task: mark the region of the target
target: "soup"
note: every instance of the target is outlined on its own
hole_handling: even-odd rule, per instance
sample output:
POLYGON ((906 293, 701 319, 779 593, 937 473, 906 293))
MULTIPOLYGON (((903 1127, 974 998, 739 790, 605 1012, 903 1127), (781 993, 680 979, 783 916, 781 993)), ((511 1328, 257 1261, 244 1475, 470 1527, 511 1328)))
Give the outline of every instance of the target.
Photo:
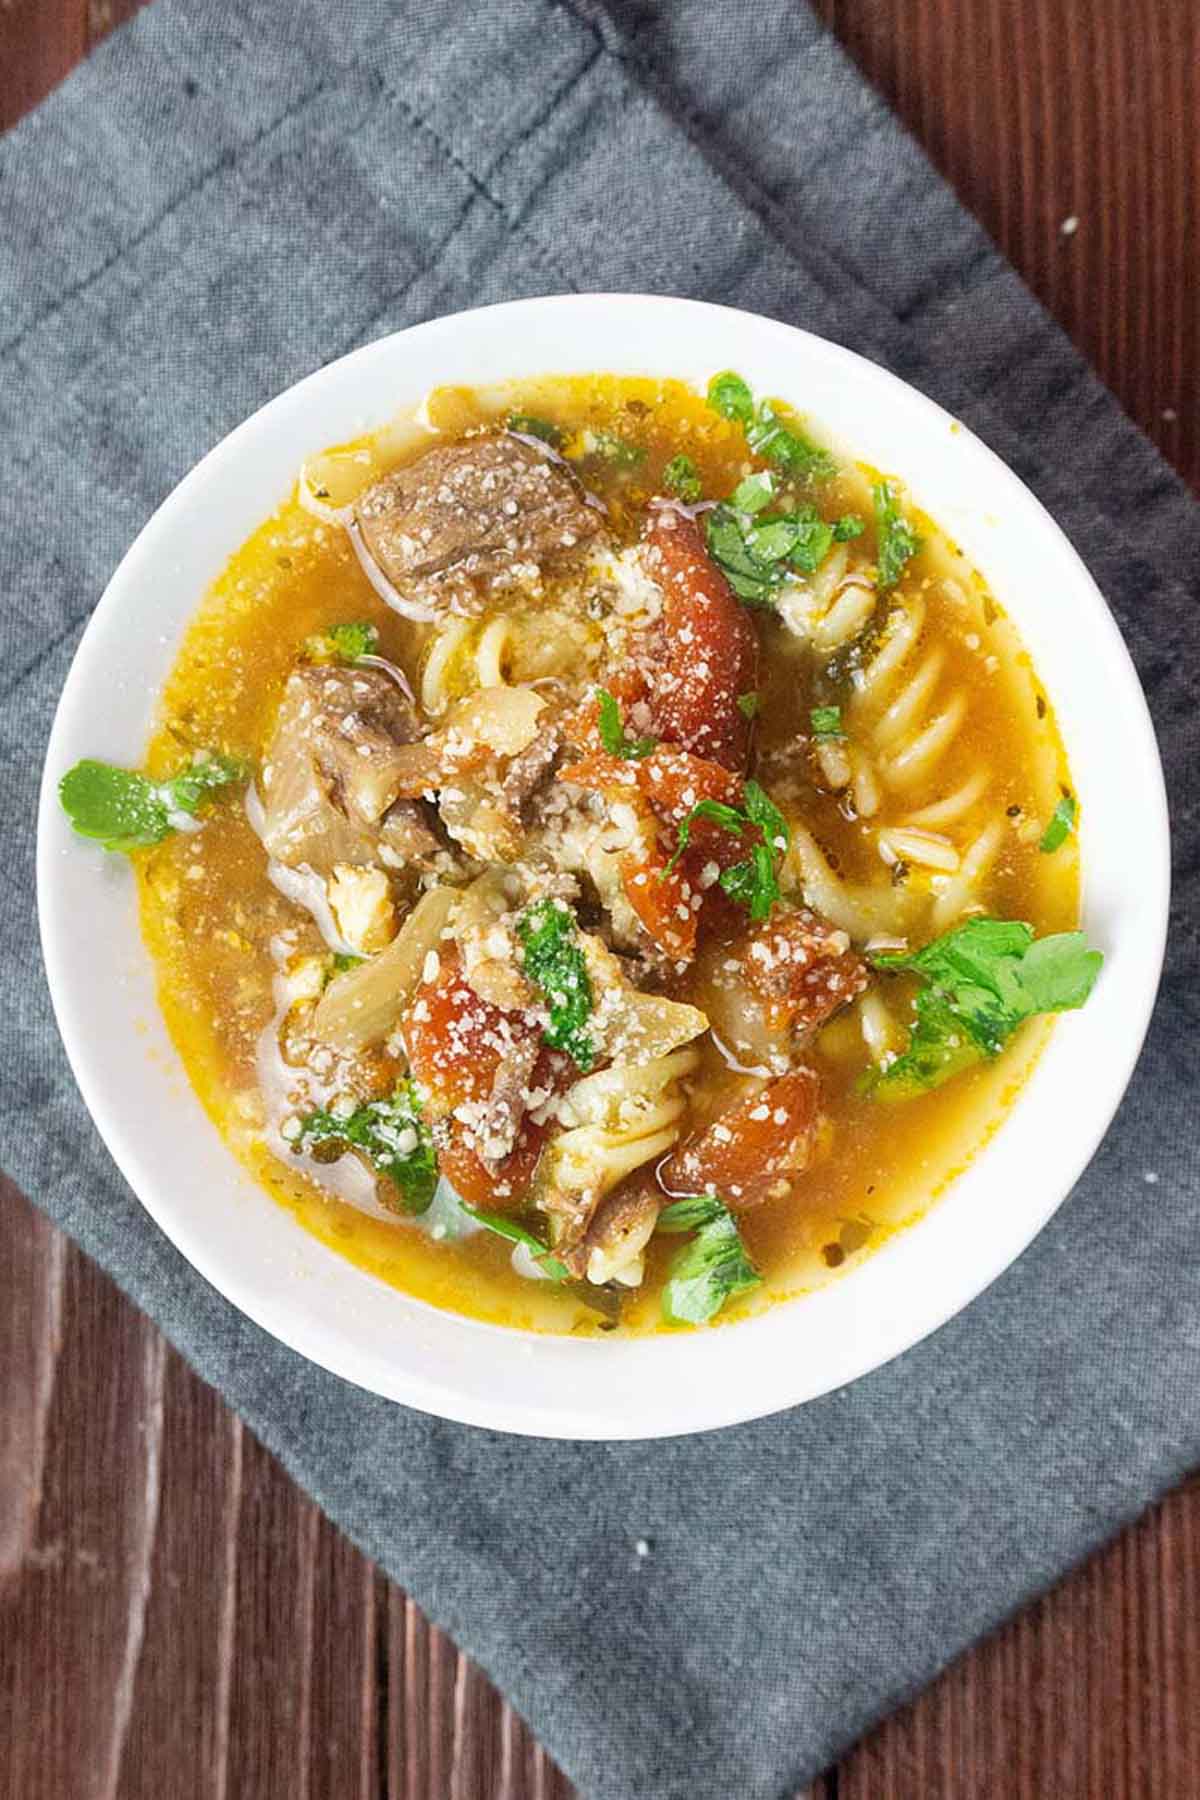
POLYGON ((1002 1120, 1058 1011, 1084 1003, 1101 960, 1079 937, 1076 802, 1051 706, 1013 628, 951 541, 908 504, 898 480, 834 456, 797 417, 726 371, 701 394, 677 382, 609 376, 549 378, 510 390, 436 389, 414 416, 306 464, 293 494, 234 556, 186 633, 141 774, 85 762, 64 778, 62 800, 78 831, 132 855, 165 1017, 190 1077, 226 1142, 305 1227, 379 1277, 429 1302, 500 1323, 550 1331, 637 1332, 733 1319, 832 1279, 920 1215, 1002 1120))

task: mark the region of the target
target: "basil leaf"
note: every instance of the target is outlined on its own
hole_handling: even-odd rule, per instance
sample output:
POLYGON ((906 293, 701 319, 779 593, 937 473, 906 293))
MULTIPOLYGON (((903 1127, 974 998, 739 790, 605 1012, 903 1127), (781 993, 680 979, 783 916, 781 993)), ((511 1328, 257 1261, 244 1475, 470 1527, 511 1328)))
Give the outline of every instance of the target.
POLYGON ((782 814, 761 786, 754 779, 746 780, 744 789, 746 813, 750 820, 759 826, 762 831, 766 845, 773 851, 781 853, 786 851, 790 843, 790 830, 782 814))
POLYGON ((805 574, 814 574, 830 550, 834 539, 834 529, 812 509, 808 508, 796 513, 796 533, 788 559, 793 567, 805 574))
POLYGON ((718 878, 722 890, 732 899, 747 908, 750 920, 755 923, 765 920, 780 897, 771 851, 762 843, 753 846, 749 858, 721 872, 718 878))
POLYGON ((655 1229, 668 1234, 681 1233, 692 1230, 722 1216, 727 1210, 722 1202, 714 1195, 702 1194, 682 1198, 672 1202, 663 1207, 658 1216, 655 1229))
POLYGON ((609 754, 624 760, 639 760, 650 754, 656 747, 658 739, 648 736, 632 740, 626 738, 618 703, 609 690, 598 687, 595 691, 599 712, 598 727, 603 747, 609 754))
POLYGON ((698 470, 692 458, 682 452, 669 459, 663 470, 662 481, 667 491, 686 504, 693 504, 701 499, 702 485, 698 470))
POLYGON ((586 1026, 594 1007, 593 990, 582 951, 577 944, 575 919, 567 905, 546 897, 530 906, 517 922, 517 935, 522 946, 524 972, 543 992, 548 1000, 549 1020, 543 1032, 545 1044, 568 1053, 585 1074, 593 1066, 596 1051, 586 1026))
POLYGON ((735 489, 728 504, 738 511, 750 514, 758 513, 769 504, 775 493, 775 480, 769 471, 758 471, 744 478, 735 489))
POLYGON ((320 1108, 301 1120, 299 1133, 291 1142, 295 1150, 311 1152, 315 1146, 329 1145, 337 1156, 352 1148, 361 1152, 374 1169, 396 1185, 403 1211, 416 1215, 428 1210, 437 1182, 437 1167, 433 1144, 411 1082, 403 1082, 389 1098, 368 1101, 344 1117, 320 1108))
POLYGON ((920 547, 920 540, 900 511, 898 501, 890 484, 885 481, 875 484, 872 490, 875 508, 877 536, 877 587, 883 592, 898 583, 906 565, 920 547))
POLYGON ((754 423, 747 428, 747 442, 751 450, 784 471, 786 475, 798 479, 806 477, 825 479, 836 473, 836 465, 829 452, 813 443, 793 428, 783 424, 767 402, 759 405, 754 423))
POLYGON ((307 661, 317 664, 335 662, 354 664, 363 656, 374 653, 378 643, 379 633, 374 625, 364 620, 335 625, 326 633, 312 635, 305 640, 303 652, 307 661))
POLYGON ((489 1212, 473 1206, 459 1198, 459 1204, 463 1210, 488 1230, 516 1244, 523 1244, 532 1252, 534 1259, 553 1281, 564 1281, 570 1278, 568 1269, 536 1235, 506 1215, 489 1212))
POLYGON ((778 563, 792 558, 802 527, 795 515, 766 518, 760 523, 749 526, 742 535, 746 549, 753 560, 760 563, 778 563))
POLYGON ((729 1300, 760 1285, 762 1278, 746 1252, 732 1214, 716 1196, 696 1196, 665 1208, 659 1219, 659 1227, 669 1232, 694 1229, 696 1236, 672 1259, 662 1297, 662 1314, 667 1323, 702 1324, 714 1317, 729 1300))
POLYGON ((1063 844, 1074 827, 1077 810, 1076 802, 1073 796, 1065 794, 1060 799, 1039 843, 1039 850, 1045 853, 1053 853, 1063 844))
POLYGON ((754 418, 754 405, 752 393, 746 382, 733 371, 724 371, 711 378, 707 394, 707 404, 722 417, 748 425, 754 418))
POLYGON ((845 733, 842 726, 841 709, 837 704, 811 708, 810 719, 812 734, 815 741, 820 742, 838 741, 844 739, 845 733))
POLYGON ((746 818, 737 808, 707 798, 695 804, 684 817, 677 829, 677 848, 659 878, 664 878, 673 870, 690 841, 690 829, 694 820, 705 817, 740 837, 747 822, 746 818))
POLYGON ((876 968, 915 972, 930 985, 918 995, 910 1042, 904 1054, 885 1069, 873 1084, 881 1094, 896 1096, 934 1088, 973 1061, 998 1055, 1021 1023, 1036 1014, 1076 1009, 1086 1002, 1103 963, 1102 953, 1088 949, 1082 932, 1055 934, 1035 941, 1032 927, 1021 921, 973 918, 915 953, 873 957, 876 968))
POLYGON ((206 754, 167 781, 154 782, 142 774, 88 758, 76 764, 60 781, 58 798, 75 832, 113 851, 127 852, 159 843, 177 828, 179 815, 192 815, 212 793, 245 775, 245 766, 235 759, 206 754))
POLYGON ((531 414, 518 412, 511 412, 504 423, 507 430, 540 439, 555 448, 560 448, 564 440, 562 430, 552 422, 531 414))
POLYGON ((677 849, 663 872, 663 877, 674 868, 690 841, 690 827, 695 818, 708 818, 740 838, 746 830, 757 827, 763 841, 752 846, 748 857, 720 873, 717 881, 729 897, 746 906, 753 923, 765 919, 780 896, 774 861, 776 854, 787 849, 791 833, 781 813, 758 783, 748 779, 744 789, 744 811, 711 799, 697 803, 679 824, 677 849))

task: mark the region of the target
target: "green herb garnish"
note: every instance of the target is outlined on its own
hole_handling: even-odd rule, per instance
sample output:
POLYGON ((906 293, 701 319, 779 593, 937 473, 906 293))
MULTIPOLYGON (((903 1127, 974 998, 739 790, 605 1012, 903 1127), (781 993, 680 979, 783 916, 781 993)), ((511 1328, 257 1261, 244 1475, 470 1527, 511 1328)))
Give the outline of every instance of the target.
POLYGON ((332 974, 337 974, 346 972, 367 960, 364 956, 353 953, 343 952, 333 952, 330 957, 332 974))
POLYGON ((753 422, 755 410, 753 396, 748 384, 733 371, 724 371, 711 378, 707 394, 707 404, 722 417, 748 425, 753 422))
POLYGON ((749 691, 737 696, 736 703, 739 712, 748 720, 753 720, 758 714, 760 707, 760 695, 755 691, 749 691))
POLYGON ((1065 793, 1057 803, 1053 814, 1039 842, 1039 848, 1042 852, 1049 853, 1056 851, 1064 842, 1074 827, 1077 813, 1077 805, 1073 796, 1065 793))
POLYGON ((777 493, 776 477, 769 471, 760 471, 742 479, 728 500, 716 506, 706 518, 706 539, 710 554, 722 569, 737 595, 750 604, 770 606, 792 572, 813 575, 829 553, 843 519, 836 526, 823 519, 814 505, 804 502, 785 511, 765 512, 777 493))
POLYGON ((558 449, 563 441, 563 434, 560 428, 552 422, 531 414, 512 411, 506 418, 505 427, 509 431, 535 437, 558 449))
POLYGON ((752 923, 765 919, 781 895, 775 870, 775 856, 786 852, 791 836, 782 814, 755 780, 745 782, 743 810, 714 800, 702 800, 690 809, 677 828, 677 848, 659 879, 670 873, 689 844, 692 822, 707 818, 738 837, 757 828, 760 840, 751 846, 749 857, 721 872, 717 881, 728 896, 747 908, 752 923))
POLYGON ((878 544, 877 551, 877 586, 881 592, 890 589, 899 581, 906 565, 920 547, 920 540, 900 511, 895 493, 887 480, 874 484, 873 491, 878 544))
POLYGON ((354 664, 366 655, 375 653, 380 635, 375 625, 365 621, 354 621, 335 625, 327 632, 310 635, 305 641, 303 648, 304 659, 313 664, 336 663, 354 664))
POLYGON ((842 722, 840 705, 828 705, 812 708, 810 712, 811 733, 815 741, 820 742, 840 741, 845 738, 842 722))
POLYGON ((666 490, 685 504, 692 504, 700 500, 702 493, 702 483, 697 467, 692 458, 683 453, 678 453, 670 459, 663 469, 662 480, 666 490))
POLYGON ((628 469, 638 466, 646 457, 646 449, 607 431, 592 432, 589 453, 602 458, 615 467, 628 469))
POLYGON ((872 959, 876 969, 916 973, 927 985, 918 993, 909 1045, 871 1084, 884 1097, 906 1097, 935 1088, 967 1066, 999 1054, 1021 1023, 1037 1014, 1077 1009, 1087 1000, 1103 963, 1102 953, 1089 949, 1081 932, 1057 934, 1035 940, 1032 927, 1020 921, 975 917, 914 953, 878 955, 872 959))
POLYGON ((647 756, 656 748, 658 739, 648 736, 630 740, 625 733, 617 700, 607 689, 597 688, 594 693, 598 703, 599 721, 599 732, 604 749, 611 755, 624 760, 639 760, 647 756))
POLYGON ((243 762, 218 755, 202 755, 177 775, 158 783, 141 774, 88 758, 79 762, 64 775, 59 785, 59 800, 74 830, 82 836, 100 842, 107 850, 127 852, 159 843, 180 826, 185 816, 193 816, 210 795, 247 774, 243 762))
POLYGON ((711 1319, 730 1299, 761 1284, 762 1279, 745 1250, 736 1222, 727 1207, 716 1196, 700 1195, 676 1201, 661 1210, 657 1229, 670 1234, 695 1231, 695 1238, 672 1259, 662 1297, 662 1315, 668 1323, 699 1324, 711 1319))
POLYGON ((459 1197, 459 1203, 463 1210, 488 1230, 514 1243, 526 1245, 545 1274, 555 1281, 569 1280, 569 1271, 536 1235, 507 1215, 489 1212, 472 1206, 459 1197))
POLYGON ((707 396, 707 404, 722 417, 743 425, 750 449, 792 478, 825 478, 835 473, 835 463, 827 451, 811 442, 792 426, 785 424, 767 400, 756 404, 750 386, 734 371, 725 371, 711 378, 707 396))
POLYGON ((833 525, 833 536, 835 541, 840 542, 849 541, 861 535, 865 529, 865 521, 857 514, 846 514, 838 518, 833 525))
POLYGON ((362 1152, 375 1170, 393 1182, 398 1191, 402 1210, 413 1215, 426 1212, 432 1200, 437 1181, 437 1167, 433 1144, 411 1082, 402 1082, 390 1097, 369 1101, 342 1117, 327 1109, 318 1109, 301 1120, 299 1132, 291 1142, 294 1150, 312 1152, 315 1146, 331 1146, 336 1156, 351 1148, 362 1152))
POLYGON ((517 933, 522 947, 524 973, 544 992, 549 1004, 549 1021, 543 1033, 545 1043, 570 1055, 580 1069, 587 1073, 595 1061, 595 1047, 585 1027, 593 1011, 594 997, 585 959, 576 939, 576 921, 567 905, 548 897, 533 903, 518 920, 517 933))

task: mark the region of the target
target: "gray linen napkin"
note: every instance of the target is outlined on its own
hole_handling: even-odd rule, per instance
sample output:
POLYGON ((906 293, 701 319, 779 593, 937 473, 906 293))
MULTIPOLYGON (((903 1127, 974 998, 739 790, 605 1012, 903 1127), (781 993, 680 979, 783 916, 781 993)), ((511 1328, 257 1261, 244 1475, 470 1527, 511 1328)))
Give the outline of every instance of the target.
POLYGON ((1045 1586, 1200 1459, 1200 1174, 1195 1143, 1198 835, 1195 599, 1200 513, 807 13, 791 0, 556 6, 545 0, 244 4, 159 0, 0 145, 0 419, 4 432, 2 789, 6 852, 0 871, 0 945, 5 993, 0 1160, 18 1183, 116 1277, 336 1520, 492 1673, 588 1796, 757 1800, 803 1783, 965 1645, 1045 1586), (577 1446, 528 1442, 437 1422, 372 1398, 305 1364, 234 1313, 163 1240, 114 1171, 72 1087, 34 959, 33 824, 37 772, 55 699, 86 616, 131 537, 200 453, 259 403, 320 363, 383 331, 472 303, 573 287, 671 291, 722 299, 812 327, 881 359, 953 408, 1026 477, 1064 524, 1113 603, 1151 694, 1174 792, 1177 917, 1166 984, 1149 1045, 1117 1125, 1069 1202, 1015 1267, 964 1314, 888 1368, 805 1409, 723 1433, 656 1445, 577 1446))

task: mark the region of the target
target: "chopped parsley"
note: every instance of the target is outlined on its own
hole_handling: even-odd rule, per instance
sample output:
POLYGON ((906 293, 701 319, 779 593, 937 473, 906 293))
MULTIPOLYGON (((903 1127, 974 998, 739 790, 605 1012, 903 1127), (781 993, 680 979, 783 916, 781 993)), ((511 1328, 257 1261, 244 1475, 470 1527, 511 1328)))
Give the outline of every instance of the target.
POLYGON ((846 514, 838 518, 833 525, 833 533, 834 541, 839 542, 849 541, 861 535, 865 529, 865 522, 858 514, 846 514))
POLYGON ((662 480, 666 490, 685 504, 692 504, 700 500, 703 490, 700 476, 694 460, 684 453, 678 453, 669 460, 663 469, 662 480))
POLYGON ((917 996, 908 1048, 873 1080, 874 1091, 886 1097, 903 1098, 935 1088, 965 1067, 999 1054, 1021 1023, 1037 1014, 1077 1009, 1086 1002, 1103 963, 1102 953, 1089 949, 1081 932, 1056 934, 1035 940, 1033 928, 1024 922, 974 917, 913 954, 885 954, 871 959, 878 970, 913 972, 925 982, 917 996))
POLYGON ((719 503, 706 517, 707 548, 740 598, 752 605, 773 606, 777 592, 793 573, 813 575, 833 546, 838 526, 827 522, 808 501, 774 513, 765 511, 777 494, 777 481, 770 471, 761 471, 742 479, 727 502, 719 503))
POLYGON ((206 799, 219 789, 245 776, 245 765, 234 758, 203 753, 177 775, 158 783, 139 773, 91 759, 82 760, 65 774, 59 784, 59 800, 74 830, 81 836, 100 842, 107 850, 127 852, 159 843, 179 827, 184 815, 194 816, 206 799))
POLYGON ((546 1275, 557 1282, 569 1279, 569 1271, 536 1235, 507 1215, 487 1211, 474 1207, 459 1197, 459 1204, 465 1212, 488 1230, 516 1244, 525 1245, 546 1275))
POLYGON ((1039 842, 1039 848, 1042 852, 1051 853, 1060 848, 1074 828, 1077 812, 1077 805, 1073 796, 1065 793, 1057 803, 1053 814, 1039 842))
POLYGON ((552 422, 531 414, 513 411, 509 414, 505 422, 505 428, 509 431, 538 438, 556 449, 562 446, 563 434, 560 428, 552 422))
POLYGON ((758 714, 760 707, 760 695, 755 691, 749 691, 737 696, 736 703, 739 712, 748 720, 753 720, 758 714))
POLYGON ((744 427, 749 448, 790 478, 827 478, 835 472, 836 465, 828 452, 805 437, 793 426, 784 423, 768 401, 755 403, 752 391, 744 379, 732 371, 725 371, 711 378, 707 395, 707 404, 721 416, 744 427))
POLYGON ((402 1211, 417 1215, 428 1210, 438 1180, 434 1147, 411 1082, 402 1082, 390 1097, 366 1102, 344 1117, 320 1108, 301 1120, 299 1131, 291 1141, 294 1150, 312 1153, 315 1147, 329 1146, 335 1158, 350 1149, 359 1150, 375 1170, 396 1186, 402 1211))
POLYGON ((899 581, 906 565, 920 547, 920 540, 900 511, 898 500, 892 487, 886 480, 875 484, 872 490, 874 503, 877 534, 877 586, 881 592, 888 590, 899 581))
POLYGON ((583 953, 576 941, 576 921, 567 905, 548 897, 535 902, 522 915, 517 924, 517 934, 522 947, 524 972, 548 999, 549 1019, 543 1033, 545 1044, 568 1053, 580 1069, 587 1073, 595 1061, 595 1048, 586 1027, 593 1011, 594 997, 583 953))
POLYGON ((595 690, 599 713, 598 726, 603 747, 607 753, 623 760, 639 760, 650 754, 656 747, 658 739, 648 736, 630 740, 625 734, 618 703, 610 691, 601 687, 595 690))
POLYGON ((338 663, 354 664, 366 655, 375 653, 378 643, 379 633, 374 625, 365 621, 354 621, 335 625, 328 632, 312 635, 305 640, 303 653, 306 660, 313 664, 338 663))
POLYGON ((355 953, 343 952, 333 952, 330 959, 331 963, 331 973, 340 974, 360 965, 367 959, 363 956, 355 953))
POLYGON ((845 734, 842 723, 841 708, 837 705, 827 705, 812 708, 810 712, 810 720, 813 739, 817 742, 830 742, 844 740, 845 734))
POLYGON ((757 829, 759 841, 752 844, 747 858, 720 872, 718 883, 730 898, 745 906, 753 923, 766 919, 780 895, 775 865, 776 854, 786 853, 791 835, 782 814, 755 780, 745 782, 743 810, 714 800, 702 800, 692 807, 677 828, 677 848, 662 874, 669 874, 689 844, 692 822, 707 818, 738 837, 757 829))
POLYGON ((700 1195, 670 1203, 659 1215, 658 1230, 669 1234, 695 1232, 693 1239, 672 1259, 662 1297, 662 1314, 667 1323, 700 1324, 712 1319, 729 1300, 760 1285, 762 1278, 744 1248, 736 1222, 727 1207, 716 1196, 700 1195))

